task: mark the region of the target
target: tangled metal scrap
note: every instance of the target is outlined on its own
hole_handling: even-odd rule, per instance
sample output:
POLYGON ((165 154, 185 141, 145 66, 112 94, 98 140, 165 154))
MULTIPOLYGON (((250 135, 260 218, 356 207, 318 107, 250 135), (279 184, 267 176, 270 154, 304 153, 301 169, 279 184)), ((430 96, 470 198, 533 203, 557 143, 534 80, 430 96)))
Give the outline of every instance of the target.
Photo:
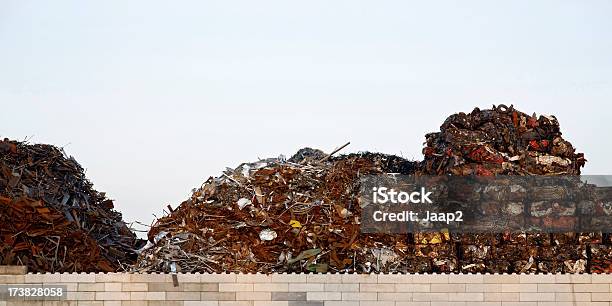
POLYGON ((108 272, 122 270, 136 259, 135 249, 136 237, 122 220, 121 214, 113 210, 113 201, 106 198, 105 194, 94 190, 91 183, 85 178, 84 170, 72 157, 68 157, 59 149, 50 145, 32 145, 5 139, 0 141, 0 265, 27 265, 30 272, 108 272))

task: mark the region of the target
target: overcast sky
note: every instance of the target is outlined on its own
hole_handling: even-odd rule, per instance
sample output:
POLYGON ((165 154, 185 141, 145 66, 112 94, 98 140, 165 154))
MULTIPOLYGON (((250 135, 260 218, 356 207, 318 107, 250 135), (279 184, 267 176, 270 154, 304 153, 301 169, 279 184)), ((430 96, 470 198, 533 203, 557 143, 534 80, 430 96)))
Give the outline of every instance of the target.
POLYGON ((588 158, 585 174, 612 174, 611 116, 612 90, 612 1, 186 1, 0 1, 0 136, 62 146, 85 167, 96 188, 109 194, 127 221, 140 220, 149 224, 167 203, 176 206, 209 176, 216 176, 227 166, 281 154, 289 156, 301 147, 312 146, 328 151, 347 141, 353 142, 344 152, 364 150, 379 151, 419 160, 425 132, 436 131, 448 114, 501 103, 510 104, 528 113, 553 114, 560 120, 564 136, 588 158))

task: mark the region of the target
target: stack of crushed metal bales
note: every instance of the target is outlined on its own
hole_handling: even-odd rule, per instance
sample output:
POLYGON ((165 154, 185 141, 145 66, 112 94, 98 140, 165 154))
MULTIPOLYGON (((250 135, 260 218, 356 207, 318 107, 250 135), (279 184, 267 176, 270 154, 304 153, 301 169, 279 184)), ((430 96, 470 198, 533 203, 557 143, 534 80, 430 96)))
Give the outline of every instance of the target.
POLYGON ((532 234, 524 233, 459 234, 447 232, 403 234, 366 234, 360 232, 360 208, 357 202, 360 177, 370 174, 393 173, 425 175, 545 175, 578 174, 585 161, 583 154, 576 153, 572 145, 562 138, 558 122, 553 116, 531 116, 502 105, 488 110, 476 109, 469 114, 461 113, 450 116, 441 127, 440 132, 428 134, 424 162, 416 163, 395 156, 367 153, 332 157, 317 150, 303 149, 290 159, 276 158, 241 165, 234 169, 229 169, 220 176, 210 178, 176 209, 156 222, 149 233, 149 244, 143 249, 133 271, 232 272, 361 272, 492 272, 496 273, 531 272, 610 272, 612 262, 608 236, 597 233, 532 234))
POLYGON ((92 184, 86 179, 83 168, 72 157, 68 157, 57 147, 42 144, 30 145, 26 143, 0 139, 0 265, 26 265, 31 272, 110 272, 124 270, 136 260, 136 237, 122 220, 121 214, 113 210, 113 201, 106 198, 104 193, 94 190, 92 184))

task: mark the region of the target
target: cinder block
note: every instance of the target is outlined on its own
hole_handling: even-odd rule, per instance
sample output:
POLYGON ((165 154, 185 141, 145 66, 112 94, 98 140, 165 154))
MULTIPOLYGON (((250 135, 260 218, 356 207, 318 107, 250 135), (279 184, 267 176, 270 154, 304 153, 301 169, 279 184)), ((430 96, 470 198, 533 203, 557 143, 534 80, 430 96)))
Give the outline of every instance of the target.
POLYGON ((342 281, 342 275, 340 274, 308 274, 307 277, 307 282, 310 283, 341 283, 342 281))
POLYGON ((399 284, 412 283, 413 281, 413 275, 409 274, 379 274, 378 277, 378 283, 387 283, 396 284, 401 283, 399 284))
POLYGON ((395 284, 360 284, 360 291, 363 292, 395 292, 395 284))
POLYGON ((61 281, 61 274, 59 273, 47 273, 45 274, 41 274, 42 282, 45 283, 60 283, 61 281))
POLYGON ((91 273, 65 273, 60 276, 61 283, 94 283, 96 280, 96 275, 91 273))
POLYGON ((78 286, 78 291, 104 291, 105 289, 105 283, 79 283, 78 286))
POLYGON ((377 283, 378 281, 378 276, 375 274, 342 274, 342 283, 377 283))
POLYGON ((395 293, 391 293, 380 292, 377 296, 377 300, 382 301, 411 301, 412 299, 412 293, 410 292, 405 292, 399 293, 393 292, 395 293))
POLYGON ((434 301, 430 303, 433 306, 465 306, 469 305, 465 302, 461 301, 457 301, 439 302, 434 301))
POLYGON ((555 275, 553 274, 521 274, 519 277, 521 283, 533 284, 534 283, 555 283, 555 275))
POLYGON ((271 277, 271 282, 276 283, 303 283, 307 282, 307 278, 306 274, 272 274, 271 277))
POLYGON ((484 301, 484 293, 479 293, 473 292, 469 293, 465 292, 449 292, 449 301, 463 301, 467 302, 484 301))
POLYGON ((477 283, 475 284, 466 284, 466 292, 501 292, 501 290, 502 284, 484 283, 477 283))
POLYGON ((590 274, 556 274, 555 277, 555 283, 591 283, 592 279, 590 274))
POLYGON ((216 301, 185 301, 184 304, 184 306, 218 306, 220 302, 216 301))
POLYGON ((538 302, 538 306, 573 306, 575 305, 574 302, 562 302, 556 301, 554 302, 538 302))
POLYGON ((20 266, 12 265, 10 266, 0 266, 0 274, 9 275, 23 275, 27 274, 27 267, 25 266, 20 266))
POLYGON ((591 293, 587 293, 567 292, 564 293, 558 292, 556 293, 555 294, 555 300, 558 301, 591 301, 591 293))
MULTIPOLYGON (((43 283, 43 275, 41 274, 33 274, 29 273, 31 274, 26 274, 24 277, 24 282, 27 283, 43 283)), ((1 304, 0 306, 2 306, 1 304)))
POLYGON ((448 283, 452 283, 475 284, 484 282, 484 275, 480 274, 453 274, 448 276, 448 283))
POLYGON ((78 304, 76 305, 83 306, 104 306, 104 301, 81 301, 76 303, 78 304))
POLYGON ((395 306, 395 302, 389 301, 360 301, 360 306, 395 306))
POLYGON ((502 304, 502 302, 470 302, 465 304, 472 306, 501 306, 502 304))
POLYGON ((193 291, 212 292, 219 291, 219 283, 202 283, 198 284, 184 284, 185 286, 184 291, 193 291))
POLYGON ((520 292, 520 301, 538 301, 536 302, 543 301, 555 301, 555 295, 554 293, 534 292, 520 292))
POLYGON ((146 298, 147 292, 140 292, 136 291, 134 292, 130 292, 130 300, 137 301, 142 300, 146 300, 146 298))
POLYGON ((95 281, 98 282, 108 283, 117 282, 121 283, 122 282, 130 282, 131 278, 131 275, 127 273, 98 273, 100 274, 95 274, 95 281))
POLYGON ((254 306, 254 305, 253 301, 219 301, 219 306, 254 306))
POLYGON ((326 283, 325 285, 324 283, 325 291, 351 292, 358 292, 359 290, 359 285, 358 283, 344 284, 338 284, 334 283, 330 284, 326 283))
POLYGON ((448 283, 449 277, 448 275, 444 274, 425 274, 421 275, 414 275, 413 279, 413 283, 448 283))
POLYGON ((322 301, 288 301, 288 305, 291 306, 324 306, 325 303, 322 301))
POLYGON ((537 306, 538 304, 538 302, 502 302, 502 306, 537 306))
POLYGON ((360 306, 360 302, 356 301, 327 301, 323 304, 326 306, 360 306))
POLYGON ((201 274, 199 273, 181 273, 177 274, 178 283, 197 283, 201 282, 201 274))
POLYGON ((121 302, 121 306, 148 306, 148 302, 147 301, 143 301, 139 300, 138 301, 134 300, 135 301, 123 301, 121 302))
POLYGON ((271 295, 271 300, 284 301, 306 301, 307 297, 306 292, 272 292, 271 295))
POLYGON ((574 292, 610 292, 610 286, 607 284, 603 284, 599 283, 601 284, 573 284, 574 292))
POLYGON ((290 302, 286 301, 254 301, 254 302, 253 306, 288 306, 290 302))
POLYGON ((148 301, 148 305, 151 306, 183 306, 184 301, 148 301))
POLYGON ((592 281, 590 282, 595 283, 603 283, 612 284, 612 275, 610 274, 592 274, 591 277, 592 281))
POLYGON ((66 287, 66 291, 73 292, 79 291, 78 290, 78 284, 76 283, 43 283, 42 286, 45 287, 53 287, 64 286, 66 287))
POLYGON ((466 290, 466 285, 464 284, 431 284, 431 288, 430 291, 433 292, 465 292, 466 290))
POLYGON ((254 286, 253 291, 258 291, 277 292, 287 292, 289 287, 288 283, 256 283, 252 285, 254 286))
POLYGON ((430 292, 431 288, 431 284, 395 284, 396 292, 430 292))
MULTIPOLYGON (((63 300, 61 301, 43 301, 43 306, 76 306, 78 305, 78 301, 69 301, 63 300)), ((1 303, 3 302, 0 302, 0 306, 6 306, 1 303)))
POLYGON ((235 283, 236 281, 237 275, 232 273, 233 274, 203 274, 200 276, 201 282, 222 283, 235 283))
POLYGON ((218 291, 219 285, 216 283, 179 283, 179 287, 174 287, 173 283, 148 283, 147 285, 149 291, 161 291, 172 292, 185 291, 189 292, 198 291, 218 291))
POLYGON ((64 273, 66 274, 61 274, 60 279, 62 283, 94 283, 95 281, 95 274, 87 273, 64 273))
POLYGON ((165 292, 166 298, 166 300, 175 301, 196 301, 200 300, 201 296, 201 292, 165 292))
POLYGON ((307 292, 307 300, 310 301, 321 301, 338 300, 342 300, 342 296, 341 292, 307 292))
POLYGON ((271 281, 271 277, 270 275, 262 274, 238 274, 236 277, 236 282, 239 283, 270 283, 271 281))
POLYGON ((342 292, 341 296, 343 301, 376 301, 377 299, 377 293, 375 292, 342 292))
POLYGON ((95 292, 69 292, 65 295, 67 300, 80 301, 91 301, 96 300, 95 296, 95 292))
POLYGON ((537 291, 540 292, 571 292, 573 287, 569 284, 537 284, 537 291))
POLYGON ((146 283, 122 283, 122 291, 148 291, 148 284, 146 283))
POLYGON ((104 301, 104 306, 122 306, 122 301, 104 301))
POLYGON ((271 299, 271 293, 269 292, 236 292, 236 300, 239 301, 245 300, 256 301, 270 301, 271 299))
POLYGON ((483 282, 486 283, 520 283, 520 279, 518 275, 498 274, 489 274, 491 275, 486 274, 488 275, 483 275, 483 282))
POLYGON ((220 283, 219 286, 219 291, 222 292, 229 292, 248 291, 253 291, 254 287, 252 283, 220 283))
POLYGON ((236 293, 234 292, 201 292, 201 298, 199 298, 203 301, 235 301, 236 299, 236 293))
POLYGON ((520 301, 520 293, 516 292, 485 292, 484 295, 484 301, 501 302, 516 302, 520 301))
POLYGON ((151 301, 155 301, 166 300, 166 292, 130 292, 130 300, 138 300, 151 301))
MULTIPOLYGON (((0 284, 21 284, 25 282, 25 275, 0 275, 0 284)), ((59 282, 59 278, 58 276, 58 281, 56 282, 59 282)))
POLYGON ((130 300, 130 292, 95 292, 95 298, 96 300, 109 301, 117 301, 130 300))
POLYGON ((432 304, 428 301, 415 301, 411 302, 396 302, 396 306, 429 306, 432 304))
POLYGON ((324 284, 316 283, 289 283, 289 286, 288 291, 291 292, 304 292, 321 291, 325 291, 324 286, 324 284))
POLYGON ((504 292, 537 292, 537 288, 538 288, 536 284, 501 284, 501 291, 504 292))
POLYGON ((449 294, 447 293, 441 293, 421 292, 417 292, 413 293, 413 301, 449 301, 449 294))
POLYGON ((591 301, 596 302, 608 302, 612 301, 612 294, 608 292, 595 292, 591 293, 591 301))
POLYGON ((113 292, 122 291, 122 283, 105 283, 105 291, 113 292))
POLYGON ((171 283, 172 281, 172 277, 170 274, 160 273, 153 273, 149 274, 143 273, 137 273, 133 274, 128 274, 131 282, 145 282, 149 283, 153 282, 158 283, 168 282, 171 283))

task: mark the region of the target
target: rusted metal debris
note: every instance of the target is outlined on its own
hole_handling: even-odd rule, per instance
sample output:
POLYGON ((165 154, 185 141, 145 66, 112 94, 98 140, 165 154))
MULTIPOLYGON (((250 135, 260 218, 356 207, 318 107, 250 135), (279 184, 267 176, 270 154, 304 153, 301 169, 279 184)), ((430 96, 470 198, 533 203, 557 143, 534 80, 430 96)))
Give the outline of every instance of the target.
POLYGON ((417 163, 394 156, 370 153, 353 154, 330 158, 320 150, 305 148, 288 160, 277 158, 242 164, 208 180, 168 216, 158 219, 150 231, 148 245, 143 249, 133 270, 170 272, 172 267, 181 272, 409 272, 525 272, 569 272, 611 272, 612 252, 609 246, 609 235, 598 233, 532 234, 521 233, 459 234, 445 232, 405 234, 363 234, 359 228, 360 208, 356 201, 360 176, 378 173, 480 175, 508 174, 513 175, 543 175, 578 174, 585 161, 583 154, 576 153, 571 144, 562 138, 557 120, 553 117, 531 116, 502 105, 489 110, 476 109, 469 114, 460 113, 450 116, 443 124, 440 132, 428 134, 423 162, 417 163))
POLYGON ((86 178, 83 169, 74 158, 66 156, 63 151, 54 146, 41 144, 30 145, 26 143, 0 139, 0 265, 26 265, 31 272, 107 272, 123 270, 135 260, 136 237, 122 220, 121 214, 113 210, 113 201, 107 198, 104 193, 94 190, 92 184, 86 178))

